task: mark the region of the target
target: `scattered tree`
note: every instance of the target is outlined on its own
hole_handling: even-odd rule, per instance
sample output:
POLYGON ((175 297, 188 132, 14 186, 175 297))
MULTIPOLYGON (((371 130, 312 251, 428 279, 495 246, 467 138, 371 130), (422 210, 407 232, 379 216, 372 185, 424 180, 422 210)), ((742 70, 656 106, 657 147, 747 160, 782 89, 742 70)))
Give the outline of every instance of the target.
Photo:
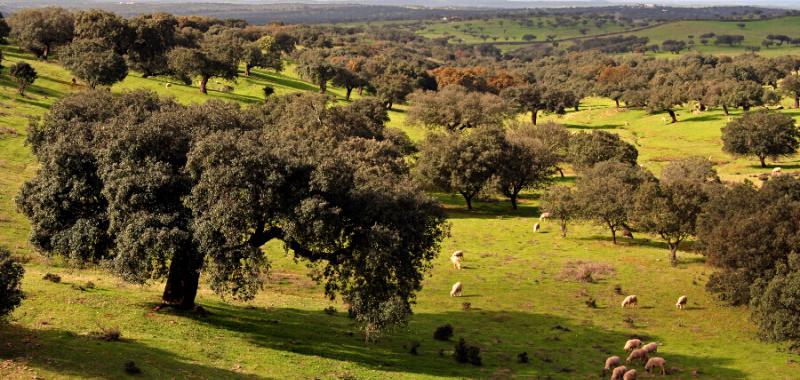
POLYGON ((12 36, 22 48, 32 52, 41 58, 47 59, 51 50, 55 47, 68 43, 72 40, 74 31, 74 19, 72 14, 63 8, 55 7, 48 7, 44 8, 33 8, 23 9, 13 14, 9 21, 12 31, 12 36))
POLYGON ((17 262, 12 258, 10 253, 6 248, 0 247, 0 321, 4 318, 20 304, 24 296, 20 288, 24 270, 23 266, 17 262))
POLYGON ((87 82, 90 87, 94 88, 98 85, 104 85, 108 86, 123 80, 128 75, 128 68, 124 58, 115 52, 112 46, 106 43, 104 39, 77 39, 59 51, 59 57, 64 66, 68 69, 77 77, 87 82))
POLYGON ((597 130, 590 133, 584 132, 574 134, 570 137, 567 155, 567 161, 571 163, 577 170, 586 170, 598 163, 609 160, 624 163, 631 166, 637 165, 638 152, 635 146, 622 140, 617 134, 605 131, 597 130))
POLYGON ((10 68, 9 74, 17 83, 18 95, 24 96, 25 91, 28 86, 34 83, 38 76, 36 71, 31 65, 26 62, 18 62, 10 68))
POLYGON ((559 221, 562 237, 567 237, 567 225, 570 220, 574 219, 580 215, 580 205, 576 199, 573 188, 565 186, 552 186, 542 195, 541 209, 547 212, 551 213, 551 217, 559 221))
POLYGON ((750 155, 758 157, 762 168, 766 167, 765 159, 769 157, 774 160, 781 156, 787 156, 796 153, 800 142, 800 132, 795 125, 794 120, 791 116, 767 110, 759 110, 745 113, 742 117, 732 120, 722 129, 723 151, 731 154, 746 156, 750 155))

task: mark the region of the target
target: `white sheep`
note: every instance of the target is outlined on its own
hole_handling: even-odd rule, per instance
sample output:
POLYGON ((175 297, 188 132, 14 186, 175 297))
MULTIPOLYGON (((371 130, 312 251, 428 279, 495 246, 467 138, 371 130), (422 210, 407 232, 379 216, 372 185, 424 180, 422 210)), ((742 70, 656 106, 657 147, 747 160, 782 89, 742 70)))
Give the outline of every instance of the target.
POLYGON ((450 296, 453 297, 458 297, 462 295, 462 283, 460 282, 456 282, 452 287, 451 289, 450 296))
POLYGON ((628 370, 626 366, 620 366, 615 368, 614 368, 613 372, 612 370, 611 380, 622 380, 625 372, 628 370))
POLYGON ((654 370, 655 370, 656 367, 660 367, 662 376, 663 375, 667 375, 666 374, 665 366, 666 362, 663 358, 659 357, 651 357, 647 362, 645 366, 645 370, 649 373, 654 370))
POLYGON ((778 176, 782 174, 782 170, 781 167, 776 167, 772 169, 771 174, 773 176, 778 176))
POLYGON ((542 221, 546 220, 546 219, 551 217, 553 215, 549 212, 545 212, 540 215, 539 220, 542 221))
POLYGON ((626 360, 626 363, 630 363, 637 360, 641 360, 644 364, 648 359, 648 351, 643 348, 633 350, 626 360))
POLYGON ((535 233, 539 232, 541 227, 539 223, 535 223, 537 224, 534 224, 533 231, 535 233))
POLYGON ((450 260, 453 265, 454 269, 462 269, 461 263, 463 258, 463 253, 460 251, 456 251, 451 255, 450 260))
POLYGON ((622 308, 626 308, 626 307, 630 306, 634 307, 637 306, 638 300, 636 295, 629 295, 623 300, 621 304, 622 308))
POLYGON ((677 301, 676 306, 679 309, 683 309, 687 303, 688 299, 686 295, 683 295, 679 297, 677 301))
POLYGON ((636 380, 637 378, 637 372, 635 369, 631 369, 627 371, 626 371, 623 377, 623 380, 636 380))
POLYGON ((658 346, 658 344, 654 342, 652 342, 643 346, 642 349, 646 350, 648 353, 657 352, 658 346))
POLYGON ((621 362, 621 358, 618 356, 611 356, 606 359, 605 364, 603 371, 604 374, 609 371, 610 371, 612 367, 620 366, 621 362))
POLYGON ((626 342, 626 343, 624 347, 624 351, 629 352, 633 351, 635 349, 640 347, 642 343, 641 340, 637 339, 631 339, 626 342))

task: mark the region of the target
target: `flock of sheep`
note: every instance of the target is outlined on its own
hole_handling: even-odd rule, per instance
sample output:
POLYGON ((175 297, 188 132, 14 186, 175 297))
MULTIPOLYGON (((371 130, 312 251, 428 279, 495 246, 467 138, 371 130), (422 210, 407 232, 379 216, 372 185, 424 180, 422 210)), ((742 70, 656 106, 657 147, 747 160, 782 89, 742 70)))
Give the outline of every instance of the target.
MULTIPOLYGON (((625 343, 624 350, 630 354, 626 360, 626 364, 630 364, 636 361, 642 361, 645 365, 645 371, 650 372, 660 368, 662 376, 667 374, 665 369, 666 361, 661 357, 649 357, 650 354, 657 352, 658 344, 654 342, 642 346, 642 341, 638 339, 630 339, 625 343)), ((628 368, 622 364, 620 356, 612 356, 606 359, 603 371, 604 374, 611 370, 611 380, 634 380, 638 377, 636 369, 628 368)))
MULTIPOLYGON (((666 375, 666 371, 665 367, 666 363, 665 359, 661 357, 649 357, 650 354, 657 352, 658 344, 654 342, 643 345, 641 340, 637 339, 630 339, 625 343, 624 350, 630 354, 626 360, 626 365, 641 360, 645 365, 645 371, 650 372, 660 368, 662 375, 666 375)), ((622 364, 622 359, 618 356, 611 356, 606 359, 603 371, 604 374, 611 370, 611 380, 635 380, 637 377, 637 371, 622 364)), ((458 270, 462 269, 462 262, 464 258, 463 252, 459 250, 450 255, 450 260, 454 268, 458 270)), ((622 308, 632 307, 636 307, 638 303, 638 299, 636 295, 628 295, 621 303, 622 308)), ((463 289, 463 284, 459 281, 452 286, 450 293, 450 297, 457 297, 462 295, 463 289)), ((681 295, 675 304, 678 309, 682 309, 686 306, 688 299, 686 295, 681 295)), ((552 215, 549 212, 541 213, 540 221, 543 221, 552 215)), ((540 224, 536 223, 533 228, 533 232, 539 232, 540 228, 540 224)))

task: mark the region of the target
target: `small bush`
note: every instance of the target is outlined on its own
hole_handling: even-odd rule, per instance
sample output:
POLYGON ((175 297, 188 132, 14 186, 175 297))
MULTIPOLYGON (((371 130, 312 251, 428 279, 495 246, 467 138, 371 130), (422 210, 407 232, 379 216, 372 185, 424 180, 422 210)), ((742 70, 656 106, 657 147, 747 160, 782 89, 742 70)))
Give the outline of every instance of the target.
POLYGON ((470 311, 471 309, 471 303, 469 302, 463 302, 462 305, 462 310, 465 311, 470 311))
POLYGON ((453 327, 449 324, 438 326, 434 332, 433 336, 434 340, 447 341, 453 336, 453 327))
POLYGON ((108 342, 117 341, 121 340, 121 330, 116 327, 112 328, 103 328, 98 332, 96 334, 97 338, 108 342))
POLYGON ((46 273, 43 277, 43 280, 48 281, 55 283, 59 283, 61 282, 61 278, 59 275, 50 273, 46 273))
POLYGON ((418 351, 417 351, 421 344, 417 341, 413 341, 410 345, 409 353, 413 355, 418 355, 418 351))
POLYGON ((125 372, 131 375, 136 375, 141 373, 142 371, 136 366, 135 362, 131 361, 129 361, 125 363, 124 368, 125 372))
POLYGON ((87 283, 83 284, 72 284, 71 287, 76 290, 85 291, 95 288, 95 284, 93 282, 89 281, 87 283))
POLYGON ((568 262, 562 270, 559 276, 560 279, 591 283, 596 282, 611 277, 615 275, 615 271, 611 265, 599 263, 579 261, 574 261, 568 262))
POLYGON ((331 316, 336 314, 337 310, 336 308, 332 306, 328 306, 323 310, 325 314, 330 315, 332 315, 331 316))
POLYGON ((271 86, 265 86, 263 89, 263 94, 264 92, 265 99, 270 97, 271 96, 275 93, 275 89, 271 86))
POLYGON ((590 308, 597 308, 596 298, 590 297, 585 302, 586 306, 590 308))
POLYGON ((620 284, 616 284, 614 287, 614 290, 615 294, 620 295, 622 295, 622 288, 620 284))
POLYGON ((632 328, 636 327, 635 326, 635 321, 632 316, 627 316, 623 318, 623 321, 627 327, 632 328))
POLYGON ((20 285, 24 272, 24 267, 11 257, 10 252, 6 249, 0 247, 0 320, 16 308, 21 302, 24 296, 20 289, 20 285))
POLYGON ((528 363, 529 361, 528 355, 527 352, 522 352, 517 354, 517 362, 523 364, 528 363))
POLYGON ((454 357, 457 362, 462 363, 470 363, 476 366, 482 366, 482 360, 480 354, 480 348, 466 344, 465 340, 461 338, 454 348, 454 357))

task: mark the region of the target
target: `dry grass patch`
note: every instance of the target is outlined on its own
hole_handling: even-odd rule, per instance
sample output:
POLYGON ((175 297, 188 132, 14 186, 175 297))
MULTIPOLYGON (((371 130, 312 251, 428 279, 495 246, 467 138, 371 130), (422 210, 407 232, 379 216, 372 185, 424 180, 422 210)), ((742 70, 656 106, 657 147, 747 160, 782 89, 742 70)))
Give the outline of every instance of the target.
POLYGON ((614 276, 616 273, 614 269, 611 265, 602 263, 581 261, 581 260, 568 262, 561 271, 558 278, 562 280, 583 282, 592 283, 600 281, 614 276))

